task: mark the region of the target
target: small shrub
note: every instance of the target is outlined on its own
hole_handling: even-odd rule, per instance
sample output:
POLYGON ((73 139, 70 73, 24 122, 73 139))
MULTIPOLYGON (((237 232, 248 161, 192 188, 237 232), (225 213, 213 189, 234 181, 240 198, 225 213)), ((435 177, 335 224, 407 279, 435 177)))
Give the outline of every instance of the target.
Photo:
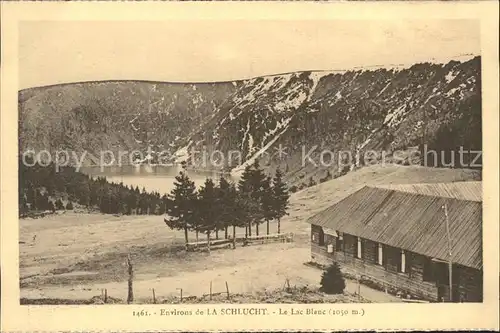
POLYGON ((66 210, 72 210, 74 209, 73 205, 71 201, 68 201, 67 205, 66 206, 66 210))
POLYGON ((335 262, 331 265, 323 272, 320 283, 321 286, 319 290, 328 294, 342 294, 345 288, 345 281, 340 269, 339 264, 335 262))

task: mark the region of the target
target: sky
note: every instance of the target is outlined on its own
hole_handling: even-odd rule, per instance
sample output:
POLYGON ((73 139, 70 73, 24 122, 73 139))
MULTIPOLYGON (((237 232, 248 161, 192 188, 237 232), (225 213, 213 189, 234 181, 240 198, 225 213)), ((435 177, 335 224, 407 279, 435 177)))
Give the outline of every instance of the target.
POLYGON ((470 20, 404 20, 358 21, 354 20, 264 21, 184 21, 180 20, 159 22, 143 21, 124 22, 114 21, 24 21, 19 24, 19 89, 55 84, 99 80, 141 80, 179 82, 207 82, 243 79, 264 75, 306 70, 339 70, 362 66, 401 64, 409 65, 420 62, 429 61, 445 62, 464 54, 478 55, 480 51, 479 28, 478 22, 470 20))

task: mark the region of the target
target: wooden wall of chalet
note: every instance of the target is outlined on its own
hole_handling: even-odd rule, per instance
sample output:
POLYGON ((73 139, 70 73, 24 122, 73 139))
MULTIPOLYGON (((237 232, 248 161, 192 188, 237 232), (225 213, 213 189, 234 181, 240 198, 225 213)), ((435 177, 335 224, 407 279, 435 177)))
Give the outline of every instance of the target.
POLYGON ((455 266, 454 270, 457 274, 458 300, 466 302, 483 302, 483 276, 481 271, 467 267, 461 266, 455 266))
MULTIPOLYGON (((433 272, 436 264, 428 257, 407 251, 405 256, 406 260, 405 273, 401 272, 401 263, 398 259, 402 250, 384 245, 383 256, 383 265, 379 264, 378 243, 362 238, 362 259, 357 258, 357 237, 347 234, 343 234, 343 250, 337 248, 336 238, 325 233, 321 246, 316 235, 315 241, 311 241, 311 256, 313 261, 327 266, 333 261, 340 263, 344 271, 354 275, 361 275, 382 287, 387 287, 401 290, 423 299, 439 302, 437 280, 443 282, 444 277, 439 277, 433 272), (327 244, 333 245, 334 253, 328 253, 327 244)), ((466 267, 456 265, 454 269, 455 277, 454 287, 461 300, 465 302, 482 302, 482 276, 481 271, 466 267)), ((312 225, 312 232, 319 236, 321 227, 312 225)))

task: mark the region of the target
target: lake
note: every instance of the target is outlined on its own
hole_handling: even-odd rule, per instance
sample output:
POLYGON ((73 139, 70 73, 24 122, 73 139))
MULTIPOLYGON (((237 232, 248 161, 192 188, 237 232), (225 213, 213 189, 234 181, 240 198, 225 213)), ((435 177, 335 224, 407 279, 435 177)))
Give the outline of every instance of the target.
MULTIPOLYGON (((104 167, 102 171, 100 167, 81 167, 80 172, 90 175, 94 177, 103 176, 110 182, 118 183, 122 182, 126 185, 138 186, 141 191, 143 187, 148 191, 157 191, 162 195, 170 192, 174 186, 175 177, 179 174, 181 167, 171 166, 163 166, 141 165, 139 166, 116 166, 104 167)), ((187 172, 189 176, 195 183, 198 189, 204 183, 207 178, 212 178, 217 184, 221 173, 216 171, 211 172, 188 170, 187 172)), ((228 175, 226 177, 229 181, 238 182, 235 178, 228 175)))

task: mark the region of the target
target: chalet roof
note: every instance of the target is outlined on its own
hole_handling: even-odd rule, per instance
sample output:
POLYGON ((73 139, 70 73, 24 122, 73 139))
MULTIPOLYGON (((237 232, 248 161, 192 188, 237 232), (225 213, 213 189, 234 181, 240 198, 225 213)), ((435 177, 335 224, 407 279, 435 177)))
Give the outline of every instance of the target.
MULTIPOLYGON (((437 186, 433 188, 436 195, 430 195, 431 187, 424 187, 413 192, 421 191, 427 194, 415 193, 399 189, 395 184, 385 188, 381 186, 371 187, 367 186, 310 218, 308 222, 312 224, 333 229, 377 242, 404 249, 408 251, 443 260, 448 260, 448 245, 446 229, 446 220, 443 207, 447 204, 452 245, 452 262, 478 269, 482 269, 482 202, 477 200, 463 200, 446 196, 437 195, 438 190, 450 193, 451 188, 455 189, 460 187, 437 186)), ((457 198, 460 192, 451 191, 457 198)), ((472 198, 478 198, 467 191, 472 198)), ((469 187, 480 188, 476 184, 469 187)), ((413 189, 419 187, 413 184, 413 189)), ((470 185, 463 185, 464 189, 470 185)))
POLYGON ((482 181, 464 181, 462 182, 440 183, 400 184, 378 185, 374 187, 390 189, 398 191, 419 194, 443 197, 448 198, 453 198, 461 200, 477 201, 482 202, 482 181))

